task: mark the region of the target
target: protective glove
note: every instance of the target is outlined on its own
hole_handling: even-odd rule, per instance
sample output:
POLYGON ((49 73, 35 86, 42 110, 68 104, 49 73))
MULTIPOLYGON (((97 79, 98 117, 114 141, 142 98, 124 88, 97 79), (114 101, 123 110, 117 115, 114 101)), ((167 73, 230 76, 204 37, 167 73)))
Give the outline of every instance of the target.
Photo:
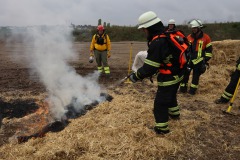
POLYGON ((107 53, 107 58, 110 58, 111 56, 111 52, 109 50, 107 53))
POLYGON ((201 74, 205 73, 205 72, 207 68, 206 62, 203 62, 201 65, 200 72, 201 74))
POLYGON ((186 69, 187 72, 191 72, 191 71, 193 68, 193 64, 190 60, 187 64, 186 69))
POLYGON ((136 83, 139 79, 137 77, 135 72, 133 72, 129 77, 130 80, 134 83, 136 83))

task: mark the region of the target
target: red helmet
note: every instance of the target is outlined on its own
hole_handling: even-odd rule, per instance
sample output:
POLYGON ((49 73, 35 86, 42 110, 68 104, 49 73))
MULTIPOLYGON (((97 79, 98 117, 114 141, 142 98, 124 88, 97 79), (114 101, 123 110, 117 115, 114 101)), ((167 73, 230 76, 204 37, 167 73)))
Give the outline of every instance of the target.
POLYGON ((102 25, 101 26, 100 24, 97 28, 97 30, 102 30, 103 32, 104 28, 102 25))

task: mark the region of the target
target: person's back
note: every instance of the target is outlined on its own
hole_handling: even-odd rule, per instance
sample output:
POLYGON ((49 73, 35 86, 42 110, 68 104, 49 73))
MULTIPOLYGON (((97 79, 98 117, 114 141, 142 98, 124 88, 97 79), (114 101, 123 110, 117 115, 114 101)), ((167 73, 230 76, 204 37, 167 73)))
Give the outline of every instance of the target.
POLYGON ((178 73, 173 73, 172 70, 175 66, 173 62, 174 59, 170 57, 172 57, 171 46, 167 38, 159 36, 165 33, 165 29, 161 21, 154 12, 150 11, 143 14, 139 17, 139 25, 138 29, 142 29, 146 34, 148 42, 148 54, 144 62, 143 66, 134 73, 130 75, 129 79, 134 83, 147 77, 150 77, 158 72, 157 80, 158 88, 154 102, 154 109, 153 109, 155 120, 155 124, 154 131, 158 134, 165 134, 170 132, 168 125, 169 115, 173 119, 179 119, 180 113, 176 94, 181 80, 183 76, 178 73))

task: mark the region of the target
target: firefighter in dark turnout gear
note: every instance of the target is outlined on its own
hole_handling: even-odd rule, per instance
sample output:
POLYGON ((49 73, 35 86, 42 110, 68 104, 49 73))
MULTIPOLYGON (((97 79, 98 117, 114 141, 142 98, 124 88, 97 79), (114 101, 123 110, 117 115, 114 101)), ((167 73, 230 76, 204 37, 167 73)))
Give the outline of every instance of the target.
POLYGON ((205 33, 204 34, 202 30, 203 26, 200 20, 195 19, 190 22, 190 26, 192 29, 192 34, 188 35, 188 40, 190 44, 190 59, 187 72, 185 72, 184 78, 180 85, 180 92, 184 93, 187 92, 188 83, 190 74, 193 69, 192 83, 191 83, 189 92, 192 96, 193 95, 195 94, 199 84, 200 75, 204 73, 205 72, 208 65, 208 61, 211 59, 212 55, 212 46, 210 37, 205 33))
POLYGON ((138 29, 142 29, 146 33, 148 42, 148 51, 147 49, 148 54, 146 58, 142 67, 137 70, 137 72, 131 74, 130 79, 134 83, 137 81, 153 75, 157 72, 159 72, 157 78, 158 84, 158 88, 154 102, 154 109, 153 109, 156 125, 155 123, 154 131, 158 134, 165 134, 170 132, 168 125, 169 116, 174 119, 179 119, 180 114, 177 99, 177 92, 180 82, 184 77, 178 72, 178 68, 174 66, 174 62, 172 61, 171 48, 166 38, 153 38, 163 33, 165 29, 161 21, 154 12, 150 11, 141 15, 138 20, 139 21, 139 25, 138 29))
POLYGON ((235 71, 231 74, 231 78, 229 83, 225 89, 225 90, 219 99, 215 100, 215 103, 218 104, 228 103, 233 96, 235 90, 237 86, 238 80, 239 82, 240 74, 240 56, 239 59, 237 61, 236 67, 235 71))

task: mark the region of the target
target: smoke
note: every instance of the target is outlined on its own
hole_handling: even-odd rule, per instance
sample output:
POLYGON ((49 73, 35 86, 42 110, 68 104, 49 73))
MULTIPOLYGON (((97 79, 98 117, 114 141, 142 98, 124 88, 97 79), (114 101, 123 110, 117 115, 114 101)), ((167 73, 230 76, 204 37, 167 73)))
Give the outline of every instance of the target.
POLYGON ((71 60, 78 59, 77 53, 73 49, 71 37, 71 29, 67 27, 61 27, 31 27, 27 28, 24 32, 24 44, 32 47, 26 47, 28 48, 24 53, 27 58, 27 62, 33 70, 35 72, 39 75, 41 81, 45 86, 47 90, 49 95, 48 100, 50 103, 51 111, 56 119, 63 119, 65 114, 67 111, 67 107, 70 103, 72 105, 76 111, 80 111, 84 109, 84 106, 91 104, 91 103, 100 102, 104 100, 100 95, 101 89, 97 81, 99 76, 99 72, 94 72, 84 77, 76 73, 75 69, 67 63, 71 60))

